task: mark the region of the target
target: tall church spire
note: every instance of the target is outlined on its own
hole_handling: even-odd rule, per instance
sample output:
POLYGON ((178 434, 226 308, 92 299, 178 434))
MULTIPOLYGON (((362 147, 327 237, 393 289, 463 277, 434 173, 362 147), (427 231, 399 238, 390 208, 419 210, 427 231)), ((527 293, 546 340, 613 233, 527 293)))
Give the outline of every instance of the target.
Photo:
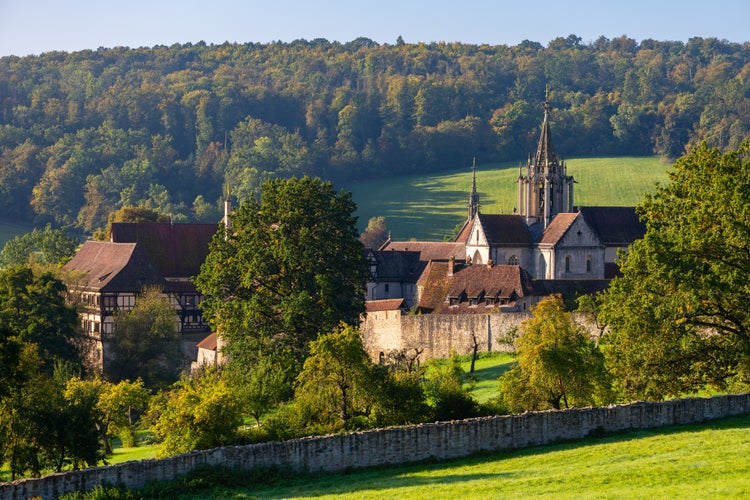
POLYGON ((468 216, 469 220, 473 219, 476 214, 479 213, 480 206, 479 195, 476 188, 476 158, 474 157, 472 165, 472 189, 469 197, 468 212, 468 216))
POLYGON ((544 166, 558 163, 557 162, 557 157, 554 151, 553 145, 550 132, 549 121, 550 108, 547 90, 545 90, 545 100, 543 104, 544 110, 544 117, 541 130, 541 133, 535 157, 535 162, 537 165, 544 166))
POLYGON ((527 224, 542 223, 545 228, 556 214, 573 211, 573 177, 567 175, 565 163, 559 159, 554 150, 551 137, 549 121, 551 107, 549 103, 547 90, 545 91, 544 116, 536 154, 528 161, 525 174, 521 171, 518 181, 518 202, 520 214, 525 217, 527 224))

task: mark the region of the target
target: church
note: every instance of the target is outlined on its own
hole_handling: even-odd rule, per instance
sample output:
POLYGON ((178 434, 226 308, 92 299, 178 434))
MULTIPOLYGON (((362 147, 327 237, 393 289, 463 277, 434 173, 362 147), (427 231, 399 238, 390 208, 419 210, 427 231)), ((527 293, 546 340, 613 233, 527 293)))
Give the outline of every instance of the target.
POLYGON ((645 234, 645 227, 632 207, 576 206, 574 198, 575 179, 567 173, 565 162, 555 153, 549 124, 550 106, 545 100, 543 120, 537 150, 519 170, 517 182, 517 207, 512 214, 482 214, 474 166, 466 222, 453 242, 388 241, 378 249, 367 250, 372 279, 368 286, 368 300, 403 298, 403 307, 425 313, 464 313, 496 311, 522 311, 549 294, 577 295, 604 289, 617 272, 617 253, 645 234))

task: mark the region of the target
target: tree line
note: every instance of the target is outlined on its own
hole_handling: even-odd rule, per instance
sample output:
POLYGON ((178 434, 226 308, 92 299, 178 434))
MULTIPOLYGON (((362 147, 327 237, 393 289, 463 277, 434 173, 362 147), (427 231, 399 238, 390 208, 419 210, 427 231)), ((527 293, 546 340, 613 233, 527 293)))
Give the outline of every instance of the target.
POLYGON ((695 37, 686 42, 600 38, 588 44, 574 35, 554 39, 546 46, 527 40, 513 47, 455 43, 379 44, 363 37, 347 43, 299 40, 289 43, 208 45, 203 43, 131 49, 122 47, 74 52, 50 52, 37 56, 0 58, 0 219, 69 228, 90 234, 105 226, 110 211, 125 206, 147 205, 180 221, 216 221, 227 189, 242 200, 257 194, 262 181, 272 177, 317 176, 339 183, 369 177, 433 171, 468 165, 474 156, 481 162, 523 160, 535 147, 545 93, 551 103, 558 150, 568 156, 657 154, 674 159, 700 140, 720 149, 735 148, 750 129, 750 45, 695 37))

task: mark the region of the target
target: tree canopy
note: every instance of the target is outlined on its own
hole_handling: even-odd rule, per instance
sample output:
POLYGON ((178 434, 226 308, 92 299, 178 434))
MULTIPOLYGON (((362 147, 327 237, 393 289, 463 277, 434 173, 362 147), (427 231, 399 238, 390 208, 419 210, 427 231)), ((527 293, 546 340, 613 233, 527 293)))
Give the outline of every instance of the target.
POLYGON ((605 370, 604 359, 595 342, 584 328, 574 322, 565 309, 561 296, 551 296, 540 301, 532 310, 533 317, 522 324, 515 345, 518 363, 500 378, 500 397, 511 412, 567 408, 577 406, 587 406, 608 402, 608 381, 605 370))
POLYGON ((748 143, 744 143, 738 149, 725 153, 705 145, 697 147, 675 163, 668 184, 661 186, 637 208, 647 227, 645 237, 635 242, 621 261, 622 276, 614 280, 604 297, 602 315, 610 330, 603 338, 609 363, 622 390, 634 398, 665 398, 704 388, 708 384, 723 390, 731 381, 746 385, 750 380, 750 311, 747 306, 750 295, 748 280, 750 272, 750 161, 748 143))
POLYGON ((748 98, 750 46, 708 38, 693 37, 689 42, 600 38, 589 44, 572 35, 553 40, 545 47, 528 39, 515 47, 446 43, 381 45, 365 38, 342 44, 321 39, 267 44, 191 44, 130 49, 124 48, 0 58, 0 219, 75 227, 89 233, 106 225, 108 213, 124 206, 147 205, 177 220, 204 220, 219 211, 224 187, 229 182, 233 193, 250 197, 268 177, 319 176, 339 183, 367 177, 410 174, 467 166, 475 155, 480 162, 524 160, 535 145, 546 87, 552 108, 557 148, 568 156, 658 154, 674 159, 703 139, 712 147, 735 148, 750 130, 748 98))
POLYGON ((225 342, 230 362, 251 366, 260 354, 286 361, 292 375, 299 371, 308 352, 309 342, 330 331, 341 322, 357 325, 364 310, 364 296, 368 271, 363 248, 358 239, 354 204, 349 193, 335 190, 330 183, 307 177, 299 179, 275 179, 264 182, 260 200, 246 200, 231 214, 231 228, 217 233, 210 245, 210 252, 195 283, 208 299, 203 302, 204 312, 225 342))

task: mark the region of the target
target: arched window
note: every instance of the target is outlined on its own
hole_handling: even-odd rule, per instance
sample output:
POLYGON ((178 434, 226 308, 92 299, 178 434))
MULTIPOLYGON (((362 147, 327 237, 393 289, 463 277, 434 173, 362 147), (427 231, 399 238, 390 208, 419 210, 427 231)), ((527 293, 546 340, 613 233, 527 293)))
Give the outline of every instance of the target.
POLYGON ((515 255, 511 255, 508 260, 508 265, 517 265, 519 264, 518 257, 515 255))
POLYGON ((476 250, 474 256, 472 260, 473 264, 478 265, 479 265, 483 264, 483 260, 479 250, 476 250))
POLYGON ((589 273, 591 272, 591 256, 589 255, 586 260, 586 272, 589 273))
POLYGON ((570 273, 571 272, 570 270, 571 258, 570 256, 566 256, 565 259, 565 271, 566 273, 570 273))
POLYGON ((538 275, 539 279, 546 279, 546 262, 543 255, 539 255, 538 275))

